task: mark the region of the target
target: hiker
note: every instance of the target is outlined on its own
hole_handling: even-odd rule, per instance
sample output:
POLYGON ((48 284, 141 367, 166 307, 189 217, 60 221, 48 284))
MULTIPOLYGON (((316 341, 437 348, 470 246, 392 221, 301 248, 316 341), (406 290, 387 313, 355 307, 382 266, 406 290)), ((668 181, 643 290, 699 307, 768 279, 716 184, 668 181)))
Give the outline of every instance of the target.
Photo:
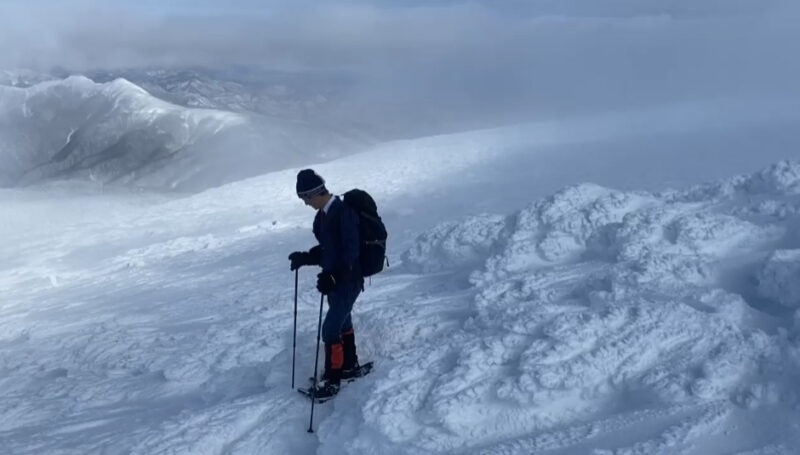
POLYGON ((314 265, 320 266, 322 270, 317 276, 317 290, 328 298, 328 309, 321 330, 325 348, 325 370, 314 394, 319 399, 329 398, 337 394, 342 380, 347 380, 360 374, 351 315, 352 308, 364 285, 364 280, 359 262, 359 219, 357 214, 337 196, 333 196, 326 188, 324 179, 310 169, 304 169, 297 174, 296 193, 305 204, 317 210, 313 225, 313 233, 319 243, 307 252, 295 251, 289 255, 290 269, 294 271, 303 266, 314 265))

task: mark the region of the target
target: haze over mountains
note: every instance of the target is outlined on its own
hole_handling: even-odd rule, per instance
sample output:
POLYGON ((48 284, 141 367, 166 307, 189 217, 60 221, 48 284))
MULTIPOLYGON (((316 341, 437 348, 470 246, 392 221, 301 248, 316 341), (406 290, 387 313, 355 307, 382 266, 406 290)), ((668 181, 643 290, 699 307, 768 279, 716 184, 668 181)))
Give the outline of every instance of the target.
MULTIPOLYGON (((499 127, 517 123, 568 120, 572 117, 651 109, 679 103, 722 103, 746 100, 763 116, 800 102, 800 66, 790 56, 797 53, 799 8, 789 0, 679 1, 671 2, 615 0, 606 6, 583 0, 412 3, 396 8, 381 2, 263 4, 241 0, 226 8, 212 2, 83 2, 76 8, 42 0, 29 5, 2 4, 0 41, 10 43, 0 55, 0 160, 0 186, 9 187, 67 178, 93 179, 109 184, 186 191, 201 189, 291 166, 332 159, 381 142, 499 127), (131 114, 134 107, 150 114, 131 114)), ((697 118, 698 122, 714 123, 714 118, 697 118)))
MULTIPOLYGON (((99 83, 81 75, 43 82, 44 75, 5 72, 5 82, 18 86, 0 86, 0 154, 5 164, 0 170, 0 186, 22 186, 54 179, 76 178, 141 187, 187 191, 201 189, 302 163, 324 160, 359 151, 371 141, 365 134, 347 131, 345 127, 324 127, 319 120, 311 126, 306 112, 313 106, 303 100, 269 103, 265 98, 257 99, 242 87, 192 79, 165 81, 162 95, 184 105, 174 104, 153 96, 140 86, 121 78, 99 83)), ((149 84, 154 89, 161 87, 163 77, 149 84)))

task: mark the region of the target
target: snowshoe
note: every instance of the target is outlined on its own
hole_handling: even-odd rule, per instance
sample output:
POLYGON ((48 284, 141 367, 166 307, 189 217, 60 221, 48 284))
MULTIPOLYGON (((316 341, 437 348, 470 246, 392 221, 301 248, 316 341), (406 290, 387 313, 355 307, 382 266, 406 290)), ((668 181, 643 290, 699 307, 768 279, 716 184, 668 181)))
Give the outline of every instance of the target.
POLYGON ((340 386, 339 384, 331 383, 327 381, 322 381, 316 385, 316 390, 314 390, 313 386, 306 388, 297 388, 298 392, 306 396, 310 399, 315 399, 317 403, 323 403, 331 399, 338 393, 340 386))
POLYGON ((350 369, 343 369, 342 372, 341 379, 344 381, 351 382, 358 378, 365 376, 371 372, 373 367, 373 362, 368 362, 360 366, 357 364, 354 368, 350 369))
MULTIPOLYGON (((346 383, 352 382, 361 377, 368 375, 372 371, 373 367, 373 362, 371 361, 362 365, 358 365, 354 368, 350 369, 343 369, 341 375, 341 380, 348 382, 346 383)), ((314 384, 314 377, 309 377, 308 379, 310 383, 314 384)), ((323 376, 322 381, 326 380, 323 376)))

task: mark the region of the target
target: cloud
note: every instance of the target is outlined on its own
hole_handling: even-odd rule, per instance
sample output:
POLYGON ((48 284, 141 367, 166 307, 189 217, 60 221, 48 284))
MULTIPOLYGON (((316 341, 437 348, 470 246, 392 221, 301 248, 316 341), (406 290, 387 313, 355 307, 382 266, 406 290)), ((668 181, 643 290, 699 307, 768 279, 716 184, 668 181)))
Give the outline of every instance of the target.
POLYGON ((686 98, 790 91, 800 77, 800 65, 788 56, 798 54, 797 6, 789 0, 682 0, 669 3, 655 0, 612 0, 601 3, 589 0, 403 2, 375 1, 322 1, 268 2, 240 1, 223 8, 211 1, 171 3, 171 8, 152 3, 82 1, 65 6, 54 1, 40 1, 20 6, 0 6, 0 67, 64 67, 76 70, 153 66, 204 66, 217 68, 243 64, 281 70, 324 72, 346 71, 357 76, 360 90, 352 95, 372 102, 409 103, 430 108, 447 105, 451 111, 512 111, 516 108, 552 112, 562 109, 632 103, 653 103, 686 98))
MULTIPOLYGON (((201 65, 254 64, 306 68, 359 67, 395 61, 423 62, 468 54, 493 54, 498 51, 522 55, 544 48, 569 51, 581 39, 602 45, 606 32, 612 43, 617 33, 633 30, 643 33, 649 26, 655 34, 674 17, 686 17, 693 9, 696 16, 708 16, 704 9, 689 6, 697 2, 674 2, 670 10, 658 6, 661 2, 610 1, 605 11, 597 11, 596 2, 583 1, 537 2, 502 1, 488 2, 438 2, 438 6, 387 6, 391 2, 294 2, 292 7, 268 6, 259 8, 252 2, 234 2, 229 9, 213 9, 210 2, 199 2, 191 9, 185 1, 167 9, 156 7, 135 7, 133 2, 104 3, 86 0, 65 6, 60 2, 40 1, 23 6, 0 6, 4 19, 0 19, 4 66, 102 68, 154 65, 201 65)), ((746 10, 743 5, 763 5, 771 2, 728 1, 729 7, 719 13, 728 13, 746 10)))
POLYGON ((204 8, 189 14, 183 10, 152 11, 86 2, 67 7, 56 3, 39 2, 29 7, 4 7, 1 34, 4 44, 3 66, 98 68, 107 68, 149 65, 198 65, 255 64, 302 68, 322 68, 358 66, 385 59, 401 59, 420 54, 431 55, 453 48, 469 47, 487 38, 482 32, 498 33, 502 27, 489 11, 478 6, 460 5, 446 7, 386 8, 362 4, 319 5, 306 7, 278 8, 245 14, 238 10, 209 12, 204 8))

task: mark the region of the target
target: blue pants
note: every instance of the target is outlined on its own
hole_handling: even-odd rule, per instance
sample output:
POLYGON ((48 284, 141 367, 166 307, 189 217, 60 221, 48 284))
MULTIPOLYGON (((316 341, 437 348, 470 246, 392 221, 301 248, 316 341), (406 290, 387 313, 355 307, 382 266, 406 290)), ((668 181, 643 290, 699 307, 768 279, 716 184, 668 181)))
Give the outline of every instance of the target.
POLYGON ((322 340, 327 344, 342 343, 341 333, 347 332, 353 329, 351 317, 351 312, 354 304, 361 291, 362 285, 358 282, 345 282, 338 286, 328 294, 328 309, 322 327, 322 340))

